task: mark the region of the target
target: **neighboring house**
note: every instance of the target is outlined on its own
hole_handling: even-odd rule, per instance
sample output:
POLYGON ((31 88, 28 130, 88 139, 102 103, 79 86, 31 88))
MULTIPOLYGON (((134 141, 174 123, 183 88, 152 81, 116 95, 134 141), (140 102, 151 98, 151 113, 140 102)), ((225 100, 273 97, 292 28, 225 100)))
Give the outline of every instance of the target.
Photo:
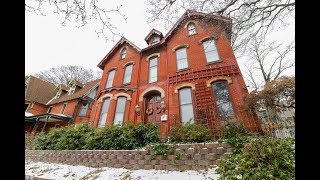
POLYGON ((176 123, 196 122, 206 124, 215 131, 221 123, 232 117, 242 121, 247 129, 253 131, 260 131, 261 129, 256 115, 251 115, 243 108, 243 98, 248 92, 237 62, 230 44, 231 19, 224 17, 206 14, 188 10, 182 16, 165 36, 158 30, 152 29, 145 39, 149 47, 141 49, 123 36, 97 66, 104 71, 101 80, 95 104, 90 118, 96 128, 107 125, 123 124, 131 120, 137 123, 141 121, 159 123, 161 135, 167 135, 170 127, 176 123), (205 17, 225 27, 211 25, 206 27, 200 25, 199 20, 205 17))
POLYGON ((32 76, 30 76, 31 78, 26 89, 26 98, 26 102, 33 102, 35 98, 34 97, 42 98, 41 106, 35 106, 36 104, 26 110, 25 122, 26 122, 25 130, 29 132, 33 131, 36 132, 42 131, 46 131, 52 127, 63 126, 72 123, 78 124, 79 123, 89 122, 90 115, 92 106, 92 102, 94 101, 99 84, 99 79, 83 84, 75 80, 69 83, 68 87, 61 84, 57 86, 46 82, 32 76), (32 100, 27 94, 32 92, 38 96, 29 96, 33 98, 32 100), (48 92, 48 96, 46 93, 43 92, 48 92), (46 95, 45 98, 42 96, 46 95), (27 114, 28 113, 33 113, 31 114, 27 114))

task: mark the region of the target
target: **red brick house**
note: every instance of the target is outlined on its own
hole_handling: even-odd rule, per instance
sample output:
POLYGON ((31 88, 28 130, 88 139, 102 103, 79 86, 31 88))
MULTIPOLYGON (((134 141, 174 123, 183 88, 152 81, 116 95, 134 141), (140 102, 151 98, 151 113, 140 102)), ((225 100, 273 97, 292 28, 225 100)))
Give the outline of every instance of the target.
POLYGON ((56 86, 53 84, 32 76, 31 76, 26 80, 25 103, 26 108, 25 125, 25 130, 29 132, 33 131, 37 132, 42 131, 46 131, 52 127, 67 125, 67 124, 72 123, 79 124, 77 123, 89 122, 91 111, 92 106, 92 102, 94 101, 99 84, 99 79, 83 84, 75 80, 69 83, 69 86, 61 85, 56 86))
POLYGON ((96 127, 126 123, 131 120, 135 122, 157 122, 160 127, 161 135, 166 136, 171 126, 176 123, 202 123, 216 131, 220 123, 229 119, 236 119, 243 122, 244 126, 251 131, 261 131, 257 117, 244 110, 243 103, 243 98, 248 92, 234 54, 230 44, 231 20, 227 18, 187 10, 165 36, 158 30, 152 29, 145 39, 148 46, 142 50, 123 36, 97 66, 104 71, 101 80, 95 104, 92 111, 91 120, 96 127), (205 25, 200 22, 206 18, 212 23, 205 25))
POLYGON ((248 92, 232 49, 230 43, 231 19, 191 11, 186 11, 182 16, 165 36, 157 30, 152 29, 145 39, 149 47, 141 49, 123 36, 97 66, 104 71, 101 80, 96 102, 93 109, 91 120, 96 127, 101 127, 105 125, 121 124, 132 120, 136 123, 141 121, 159 123, 161 135, 167 135, 170 128, 174 123, 181 123, 191 122, 204 123, 214 130, 219 127, 220 122, 230 118, 235 118, 242 122, 248 130, 255 131, 261 130, 257 117, 246 112, 243 107, 243 98, 248 92), (209 17, 212 22, 218 22, 219 26, 214 25, 203 27, 199 21, 205 17, 209 17))

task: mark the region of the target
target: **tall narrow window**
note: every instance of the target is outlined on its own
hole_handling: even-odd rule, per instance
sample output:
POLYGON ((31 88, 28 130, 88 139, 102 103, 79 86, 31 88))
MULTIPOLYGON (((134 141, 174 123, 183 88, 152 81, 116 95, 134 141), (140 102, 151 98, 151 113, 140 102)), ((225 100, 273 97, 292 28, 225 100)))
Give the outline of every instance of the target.
POLYGON ((131 79, 132 72, 133 64, 126 66, 125 71, 124 79, 123 84, 130 83, 131 79))
POLYGON ((217 106, 221 119, 224 120, 229 117, 231 117, 235 115, 234 112, 230 98, 226 81, 221 81, 223 82, 217 82, 212 84, 212 86, 214 93, 217 106))
POLYGON ((186 122, 194 123, 194 117, 192 101, 191 88, 184 88, 179 90, 180 109, 181 119, 183 124, 188 123, 186 122))
POLYGON ((126 55, 126 48, 123 48, 120 55, 120 59, 124 59, 126 55))
POLYGON ((214 40, 209 40, 204 42, 203 43, 203 47, 205 52, 207 63, 209 63, 217 61, 220 59, 217 51, 216 45, 214 40))
POLYGON ((126 97, 118 97, 117 100, 116 110, 114 120, 114 125, 118 125, 119 123, 121 126, 124 118, 124 115, 126 103, 126 97))
POLYGON ((109 70, 108 80, 107 78, 106 88, 112 87, 113 82, 115 73, 115 70, 111 70, 110 72, 109 70))
POLYGON ((149 83, 156 82, 157 80, 157 67, 158 57, 155 56, 149 59, 149 83))
POLYGON ((196 30, 195 25, 194 23, 189 23, 187 27, 188 29, 188 34, 191 35, 196 34, 196 30))
POLYGON ((110 98, 108 98, 104 100, 101 111, 100 116, 99 122, 98 124, 98 128, 100 127, 104 127, 105 125, 108 113, 109 106, 110 102, 110 98))
POLYGON ((176 51, 177 65, 177 69, 179 70, 188 68, 187 54, 187 50, 186 48, 182 48, 177 50, 176 51))
POLYGON ((79 116, 86 116, 88 107, 90 105, 87 103, 83 103, 80 111, 79 116))
POLYGON ((61 110, 60 114, 64 114, 65 109, 67 104, 65 103, 64 103, 61 110))

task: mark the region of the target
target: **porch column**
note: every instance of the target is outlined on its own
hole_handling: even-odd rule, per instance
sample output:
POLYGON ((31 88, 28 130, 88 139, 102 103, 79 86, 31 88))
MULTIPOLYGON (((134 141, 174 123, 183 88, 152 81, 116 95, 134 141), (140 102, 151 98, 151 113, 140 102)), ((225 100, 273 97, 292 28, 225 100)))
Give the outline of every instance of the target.
POLYGON ((48 120, 50 116, 47 116, 46 121, 41 131, 42 132, 43 132, 47 124, 48 120))
POLYGON ((38 121, 39 123, 38 119, 40 118, 36 118, 36 121, 34 126, 33 127, 33 128, 31 132, 33 132, 37 129, 38 125, 38 121))

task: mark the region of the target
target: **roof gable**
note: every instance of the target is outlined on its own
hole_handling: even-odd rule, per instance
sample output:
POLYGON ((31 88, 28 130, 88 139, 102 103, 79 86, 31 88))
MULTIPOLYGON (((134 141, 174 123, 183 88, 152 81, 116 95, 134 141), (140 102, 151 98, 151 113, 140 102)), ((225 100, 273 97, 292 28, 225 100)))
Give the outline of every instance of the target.
POLYGON ((71 100, 82 97, 90 91, 94 87, 98 84, 99 84, 100 80, 101 79, 97 79, 97 80, 92 81, 84 84, 82 88, 77 91, 76 91, 72 94, 69 95, 68 93, 65 94, 60 96, 60 97, 55 99, 51 99, 47 104, 47 105, 51 105, 54 104, 71 100))
POLYGON ((144 40, 148 43, 149 40, 152 35, 155 34, 159 35, 161 39, 163 36, 163 34, 159 31, 153 28, 148 34, 145 38, 144 40))
POLYGON ((141 50, 142 52, 150 49, 160 45, 161 44, 166 43, 178 29, 185 21, 187 19, 191 17, 197 17, 202 18, 206 17, 214 19, 219 21, 223 21, 231 24, 231 19, 223 16, 215 15, 211 13, 205 13, 199 12, 192 10, 187 10, 178 20, 164 37, 159 44, 155 44, 157 45, 147 47, 141 50))
POLYGON ((48 82, 33 76, 31 76, 28 78, 28 82, 27 87, 25 93, 25 99, 31 101, 33 101, 42 104, 46 104, 51 98, 55 96, 56 92, 55 88, 57 87, 52 83, 48 82))
POLYGON ((140 53, 141 49, 127 39, 128 38, 122 37, 116 44, 103 59, 99 62, 98 67, 103 70, 104 67, 107 62, 111 56, 120 45, 122 45, 126 42, 131 46, 138 52, 140 53))

